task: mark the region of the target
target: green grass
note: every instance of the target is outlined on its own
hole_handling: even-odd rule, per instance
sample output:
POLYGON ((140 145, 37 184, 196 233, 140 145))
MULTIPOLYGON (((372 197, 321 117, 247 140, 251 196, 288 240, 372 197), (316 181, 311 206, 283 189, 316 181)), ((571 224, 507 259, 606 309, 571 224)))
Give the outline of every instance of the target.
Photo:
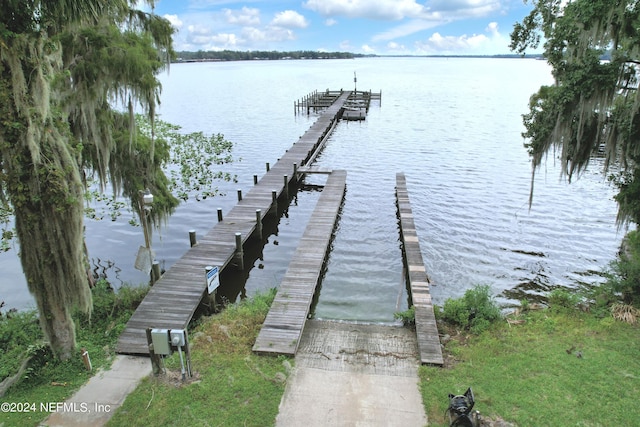
POLYGON ((254 355, 251 350, 275 294, 273 289, 269 294, 257 296, 241 303, 228 306, 220 313, 204 321, 190 333, 191 358, 194 378, 182 383, 179 377, 180 364, 177 353, 165 360, 167 374, 145 379, 134 392, 129 395, 121 408, 109 422, 109 426, 153 425, 172 426, 252 426, 261 427, 273 425, 284 390, 287 375, 291 366, 289 359, 254 355))
POLYGON ((113 359, 117 337, 135 308, 147 292, 147 287, 135 288, 123 287, 117 294, 108 289, 105 283, 100 283, 93 289, 94 313, 90 318, 84 315, 75 314, 78 349, 75 356, 68 361, 62 362, 54 358, 49 348, 44 344, 36 313, 31 311, 0 317, 0 328, 2 347, 0 354, 0 380, 15 373, 26 355, 34 355, 20 381, 10 388, 0 401, 12 403, 27 403, 36 411, 14 412, 0 412, 0 426, 9 427, 36 426, 50 414, 40 410, 40 404, 50 402, 63 402, 85 383, 100 367, 109 367, 113 359), (83 364, 80 351, 83 347, 87 349, 93 366, 93 372, 88 372, 83 364))
POLYGON ((566 310, 556 311, 543 310, 526 314, 523 324, 510 326, 505 322, 500 322, 479 336, 457 337, 446 344, 446 353, 453 359, 452 366, 446 368, 424 367, 420 368, 420 386, 424 403, 431 425, 445 427, 444 416, 448 403, 448 393, 461 394, 471 385, 475 395, 477 411, 494 419, 498 417, 521 426, 624 426, 637 425, 637 397, 640 392, 640 334, 637 326, 616 322, 611 318, 598 319, 587 313, 566 310))
MULTIPOLYGON (((567 308, 553 308, 548 310, 530 311, 520 317, 525 323, 511 326, 502 319, 477 336, 467 331, 448 331, 453 337, 445 346, 446 368, 420 367, 419 374, 424 406, 431 426, 447 426, 444 417, 449 393, 463 393, 468 386, 474 389, 477 409, 486 417, 503 419, 521 426, 572 426, 597 427, 637 425, 636 403, 640 390, 640 336, 639 327, 567 308)), ((146 378, 126 400, 110 421, 109 426, 161 425, 166 426, 268 426, 274 424, 291 364, 289 359, 253 355, 251 349, 276 292, 272 291, 228 307, 219 314, 204 319, 190 332, 193 378, 183 383, 180 379, 180 364, 177 353, 166 359, 167 375, 146 378)), ((62 402, 89 378, 79 357, 65 363, 55 362, 44 347, 36 347, 36 357, 24 380, 9 391, 2 401, 15 402, 62 402), (67 384, 63 386, 52 385, 52 381, 67 384)), ((116 338, 130 311, 126 302, 101 303, 108 294, 99 296, 93 320, 79 319, 78 344, 88 348, 95 366, 109 366, 116 338)), ((47 414, 12 414, 0 414, 0 426, 36 426, 47 414)), ((28 336, 33 333, 35 317, 20 319, 19 329, 2 330, 15 337, 28 336)), ((0 368, 11 362, 4 355, 15 358, 27 349, 8 348, 0 357, 0 368)))

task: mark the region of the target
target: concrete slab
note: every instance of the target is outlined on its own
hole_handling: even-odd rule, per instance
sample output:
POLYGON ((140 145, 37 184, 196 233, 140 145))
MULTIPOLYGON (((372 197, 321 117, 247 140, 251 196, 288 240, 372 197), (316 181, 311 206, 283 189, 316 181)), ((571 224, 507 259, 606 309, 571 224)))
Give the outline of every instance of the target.
POLYGON ((417 344, 414 332, 402 327, 357 324, 351 323, 308 320, 295 360, 295 367, 288 381, 276 421, 276 427, 294 427, 358 426, 367 427, 401 425, 414 426, 426 426, 427 420, 418 386, 417 370, 419 365, 417 344))
POLYGON ((53 413, 40 425, 51 427, 68 427, 101 426, 105 425, 115 412, 122 404, 129 393, 134 390, 142 379, 150 374, 152 370, 150 361, 148 357, 140 357, 117 355, 110 369, 102 371, 93 376, 90 380, 60 407, 58 412, 53 413))

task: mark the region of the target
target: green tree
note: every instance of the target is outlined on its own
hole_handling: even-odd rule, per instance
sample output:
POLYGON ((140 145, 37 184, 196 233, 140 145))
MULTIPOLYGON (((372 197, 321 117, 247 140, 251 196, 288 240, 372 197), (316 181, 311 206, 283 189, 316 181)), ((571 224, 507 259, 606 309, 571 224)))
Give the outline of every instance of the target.
POLYGON ((0 31, 0 201, 14 210, 16 231, 20 244, 20 258, 30 291, 36 299, 41 326, 55 355, 64 360, 71 357, 75 348, 75 331, 71 314, 76 307, 90 313, 91 297, 87 276, 83 221, 85 182, 84 169, 94 171, 102 183, 108 179, 117 189, 130 182, 130 166, 122 169, 118 160, 124 157, 135 163, 143 185, 166 197, 168 209, 177 203, 158 181, 158 160, 152 141, 137 140, 133 113, 136 103, 146 111, 152 124, 160 87, 156 75, 169 61, 173 29, 165 19, 134 9, 136 1, 118 0, 0 0, 0 31), (121 114, 111 106, 118 101, 129 111, 121 114))
POLYGON ((640 62, 640 4, 634 0, 576 0, 568 2, 561 0, 532 0, 533 10, 521 23, 516 23, 511 34, 511 49, 522 54, 544 42, 544 56, 553 68, 554 85, 541 87, 530 99, 530 112, 524 115, 526 145, 533 161, 533 174, 548 153, 559 156, 563 173, 569 179, 580 174, 588 164, 595 150, 605 151, 605 172, 612 164, 620 164, 622 172, 614 179, 620 191, 616 198, 619 206, 618 219, 620 224, 629 221, 640 223, 640 186, 636 181, 640 156, 640 98, 637 73, 640 62))

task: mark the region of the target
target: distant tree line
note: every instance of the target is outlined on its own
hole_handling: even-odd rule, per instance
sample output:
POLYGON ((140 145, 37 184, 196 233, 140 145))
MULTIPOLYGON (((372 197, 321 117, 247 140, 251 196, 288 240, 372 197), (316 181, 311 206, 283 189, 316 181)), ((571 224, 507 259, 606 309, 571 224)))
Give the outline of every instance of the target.
POLYGON ((347 52, 330 52, 308 51, 291 51, 287 52, 273 51, 233 51, 229 50, 217 51, 200 51, 195 52, 181 51, 176 54, 176 61, 180 62, 203 61, 231 61, 254 60, 270 60, 293 59, 351 59, 359 57, 370 56, 368 55, 359 54, 347 52))

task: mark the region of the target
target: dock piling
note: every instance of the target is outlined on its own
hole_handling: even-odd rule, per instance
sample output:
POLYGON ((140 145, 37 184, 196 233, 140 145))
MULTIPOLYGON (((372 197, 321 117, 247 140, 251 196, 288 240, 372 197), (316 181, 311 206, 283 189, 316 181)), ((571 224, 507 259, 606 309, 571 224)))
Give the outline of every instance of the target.
POLYGON ((288 199, 289 197, 289 184, 288 175, 284 175, 283 178, 283 190, 286 198, 288 199))
POLYGON ((189 233, 190 247, 194 247, 197 243, 196 236, 196 231, 194 230, 189 230, 189 233))
POLYGON ((261 209, 257 209, 256 212, 256 232, 258 236, 259 240, 263 238, 262 223, 262 213, 261 209))
POLYGON ((242 270, 244 270, 244 256, 242 242, 242 233, 238 232, 236 234, 235 232, 236 252, 236 256, 238 264, 238 268, 242 270))

